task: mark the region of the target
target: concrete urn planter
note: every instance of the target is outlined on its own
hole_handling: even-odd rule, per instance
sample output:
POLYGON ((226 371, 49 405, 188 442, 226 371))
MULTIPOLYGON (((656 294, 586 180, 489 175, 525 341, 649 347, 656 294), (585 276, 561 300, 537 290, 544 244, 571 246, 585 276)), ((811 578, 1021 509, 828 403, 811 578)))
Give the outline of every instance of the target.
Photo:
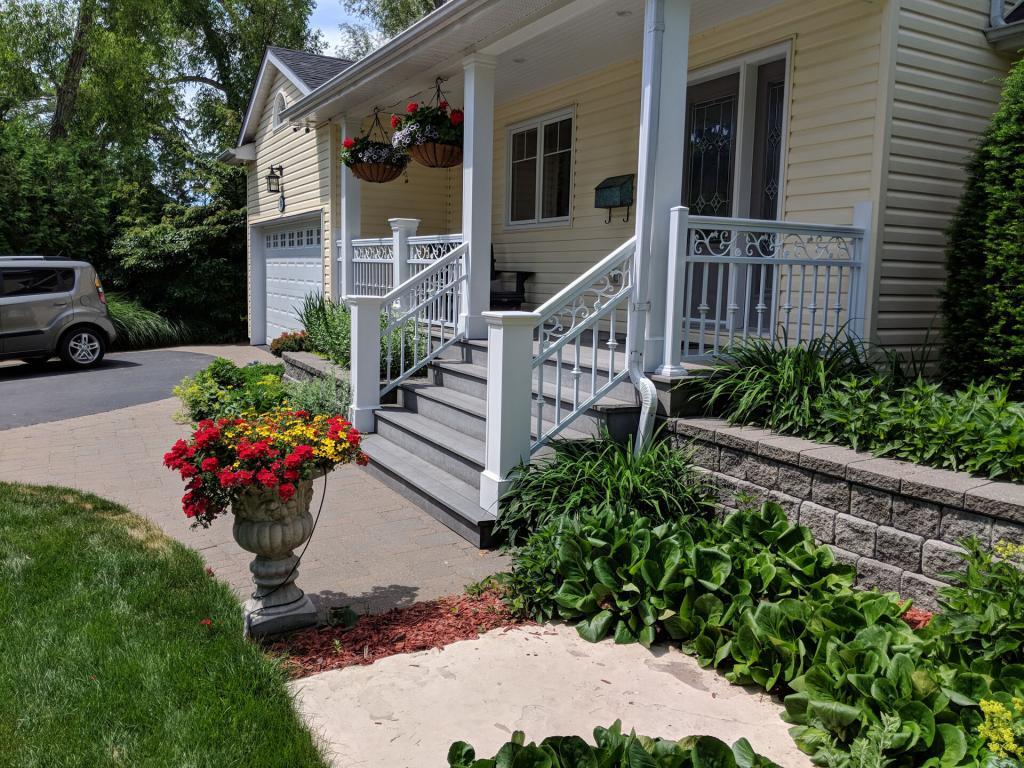
POLYGON ((257 555, 250 564, 255 590, 243 608, 247 634, 256 636, 276 634, 315 624, 317 620, 317 612, 310 598, 296 585, 298 557, 294 553, 310 536, 314 524, 310 509, 313 492, 312 478, 296 482, 296 494, 287 501, 282 501, 276 488, 251 487, 231 504, 234 517, 233 534, 236 541, 242 548, 257 555))

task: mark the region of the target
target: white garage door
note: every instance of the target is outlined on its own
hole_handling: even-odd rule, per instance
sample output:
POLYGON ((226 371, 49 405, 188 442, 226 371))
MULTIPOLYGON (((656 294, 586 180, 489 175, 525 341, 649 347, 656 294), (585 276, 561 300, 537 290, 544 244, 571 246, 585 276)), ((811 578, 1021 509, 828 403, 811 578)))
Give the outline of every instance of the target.
POLYGON ((306 295, 323 291, 323 272, 320 223, 318 219, 305 222, 296 222, 286 226, 264 229, 264 243, 266 262, 266 337, 267 344, 286 331, 300 330, 302 326, 297 317, 297 308, 301 307, 306 295))

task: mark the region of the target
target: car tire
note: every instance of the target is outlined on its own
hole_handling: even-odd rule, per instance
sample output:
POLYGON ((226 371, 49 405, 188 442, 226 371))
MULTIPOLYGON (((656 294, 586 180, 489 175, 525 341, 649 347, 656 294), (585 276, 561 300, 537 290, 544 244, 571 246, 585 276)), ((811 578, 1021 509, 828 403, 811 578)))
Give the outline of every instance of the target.
POLYGON ((106 340, 103 333, 94 327, 86 326, 79 326, 68 331, 62 336, 58 348, 58 353, 61 359, 67 366, 80 369, 94 366, 103 360, 106 349, 106 340))

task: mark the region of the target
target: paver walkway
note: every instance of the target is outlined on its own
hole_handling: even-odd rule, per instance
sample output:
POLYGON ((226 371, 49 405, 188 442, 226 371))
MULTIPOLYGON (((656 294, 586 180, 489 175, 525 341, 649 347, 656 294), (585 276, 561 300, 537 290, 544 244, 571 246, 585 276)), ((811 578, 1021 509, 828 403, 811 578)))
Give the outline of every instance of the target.
MULTIPOLYGON (((327 475, 328 492, 320 520, 300 569, 298 582, 321 606, 348 605, 359 612, 373 612, 458 592, 465 585, 502 569, 505 560, 495 553, 481 552, 389 488, 354 466, 345 466, 327 475)), ((162 456, 176 439, 187 435, 188 427, 173 420, 181 404, 172 398, 112 411, 32 426, 0 430, 0 480, 68 486, 110 498, 149 518, 174 538, 200 551, 210 567, 243 597, 251 590, 248 555, 233 542, 230 515, 220 518, 209 530, 191 529, 179 506, 183 488, 179 477, 162 466, 162 456)), ((183 350, 227 357, 238 363, 274 359, 262 350, 241 346, 179 348, 183 350)), ((323 487, 323 480, 317 482, 313 510, 315 515, 323 487)))
POLYGON ((730 744, 745 736, 757 751, 787 768, 809 768, 810 760, 797 749, 780 717, 781 703, 764 694, 733 686, 715 671, 702 669, 695 660, 670 647, 646 650, 639 645, 591 644, 582 640, 573 628, 562 625, 496 631, 437 650, 386 658, 367 666, 331 671, 291 683, 300 710, 312 729, 322 737, 327 753, 337 768, 443 768, 449 744, 463 739, 476 747, 478 757, 491 757, 516 729, 525 731, 528 742, 551 735, 580 735, 592 743, 592 729, 622 719, 624 730, 634 729, 642 735, 680 738, 690 735, 714 735, 730 744))

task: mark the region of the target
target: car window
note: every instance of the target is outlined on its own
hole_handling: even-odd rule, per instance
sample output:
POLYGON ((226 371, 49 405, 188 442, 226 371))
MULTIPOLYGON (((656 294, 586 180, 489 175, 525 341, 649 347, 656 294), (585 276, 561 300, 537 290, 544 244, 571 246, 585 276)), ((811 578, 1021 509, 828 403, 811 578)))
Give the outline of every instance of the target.
POLYGON ((67 292, 72 290, 74 286, 74 270, 70 269, 38 268, 5 268, 0 271, 0 295, 7 296, 18 296, 67 292))

